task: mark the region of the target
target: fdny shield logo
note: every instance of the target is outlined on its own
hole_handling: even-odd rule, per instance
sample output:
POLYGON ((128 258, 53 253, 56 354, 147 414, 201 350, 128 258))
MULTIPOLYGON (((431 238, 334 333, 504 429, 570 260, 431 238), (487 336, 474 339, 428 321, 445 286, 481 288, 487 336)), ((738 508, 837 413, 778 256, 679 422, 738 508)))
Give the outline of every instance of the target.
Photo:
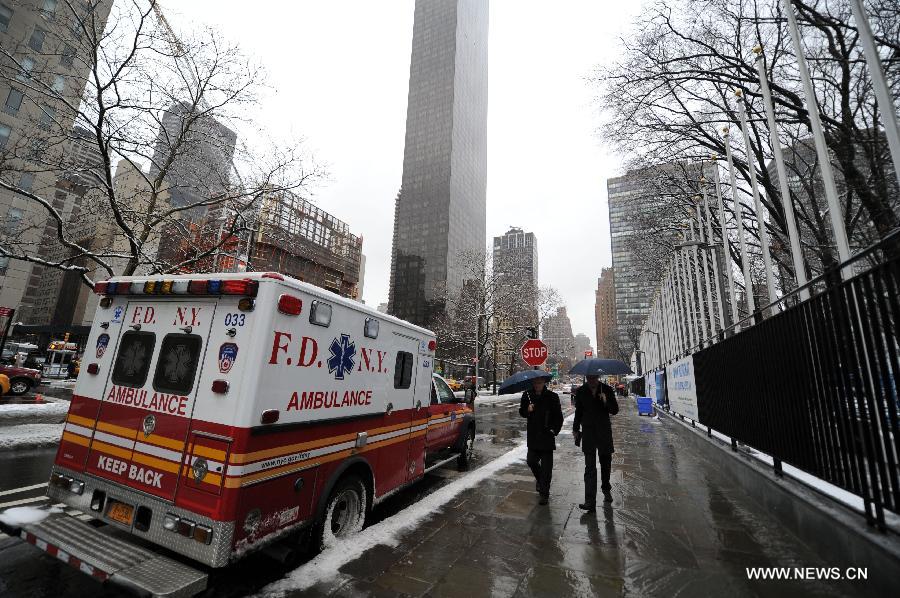
POLYGON ((354 358, 356 353, 355 343, 351 342, 348 334, 341 334, 340 339, 334 338, 329 348, 331 356, 327 361, 329 372, 334 374, 336 380, 343 380, 345 373, 352 372, 355 362, 354 358))
POLYGON ((142 425, 142 429, 146 438, 155 430, 156 424, 156 419, 154 415, 151 414, 146 416, 143 420, 142 425))
POLYGON ((97 338, 96 345, 96 356, 98 359, 103 356, 108 346, 110 338, 109 334, 103 333, 97 338))
POLYGON ((238 352, 238 346, 234 343, 224 343, 220 346, 218 363, 220 372, 223 373, 228 373, 232 368, 236 360, 238 352))

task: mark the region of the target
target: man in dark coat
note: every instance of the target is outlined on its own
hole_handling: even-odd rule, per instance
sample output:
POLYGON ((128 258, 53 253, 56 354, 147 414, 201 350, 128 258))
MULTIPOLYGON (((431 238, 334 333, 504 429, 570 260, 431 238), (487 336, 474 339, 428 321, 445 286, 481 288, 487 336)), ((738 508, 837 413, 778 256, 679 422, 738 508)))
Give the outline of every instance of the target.
POLYGON ((578 507, 589 512, 596 511, 597 477, 596 465, 598 458, 601 466, 601 486, 605 502, 612 502, 610 478, 611 458, 614 451, 611 428, 610 415, 616 415, 619 409, 613 388, 600 382, 598 376, 587 376, 585 384, 579 387, 575 395, 575 412, 573 430, 576 444, 581 444, 585 459, 585 502, 578 507))
POLYGON ((562 427, 563 421, 560 401, 558 395, 546 388, 546 377, 532 379, 532 389, 525 391, 522 395, 519 412, 521 416, 527 418, 527 456, 526 461, 536 478, 536 488, 540 495, 540 505, 548 504, 553 464, 553 452, 556 448, 555 439, 562 427))

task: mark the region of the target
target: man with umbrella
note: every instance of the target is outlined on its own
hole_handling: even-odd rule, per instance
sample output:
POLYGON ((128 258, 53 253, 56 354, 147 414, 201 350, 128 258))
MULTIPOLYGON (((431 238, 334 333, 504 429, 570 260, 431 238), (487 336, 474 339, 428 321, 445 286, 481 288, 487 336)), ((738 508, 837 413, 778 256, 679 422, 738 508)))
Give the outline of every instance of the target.
POLYGON ((527 418, 527 454, 526 461, 536 478, 536 488, 540 496, 540 505, 548 504, 553 464, 553 453, 556 447, 555 438, 562 428, 563 418, 559 396, 546 387, 547 380, 551 378, 551 374, 538 370, 528 370, 516 374, 503 384, 508 393, 514 386, 524 387, 519 412, 522 417, 527 418))
POLYGON ((585 502, 578 507, 588 512, 596 511, 597 477, 596 465, 599 458, 601 469, 601 487, 604 497, 604 502, 612 503, 610 476, 612 452, 614 452, 610 416, 617 414, 619 409, 614 390, 611 386, 601 383, 598 376, 602 373, 617 374, 631 372, 625 363, 615 360, 593 359, 582 361, 571 369, 569 374, 581 374, 586 376, 586 383, 575 392, 575 413, 573 425, 573 433, 576 445, 581 445, 585 458, 585 502))

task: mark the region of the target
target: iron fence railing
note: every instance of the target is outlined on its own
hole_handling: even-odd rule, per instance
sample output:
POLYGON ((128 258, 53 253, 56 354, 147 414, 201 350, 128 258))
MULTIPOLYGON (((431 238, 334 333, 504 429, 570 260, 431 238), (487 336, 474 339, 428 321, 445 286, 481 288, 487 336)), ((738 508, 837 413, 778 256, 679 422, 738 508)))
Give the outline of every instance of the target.
POLYGON ((900 235, 894 234, 854 257, 853 263, 877 255, 879 263, 843 281, 838 268, 809 283, 813 296, 693 354, 698 422, 773 457, 778 472, 782 461, 863 498, 867 522, 885 530, 885 510, 900 514, 900 401, 897 384, 900 373, 900 262, 897 245, 900 235))

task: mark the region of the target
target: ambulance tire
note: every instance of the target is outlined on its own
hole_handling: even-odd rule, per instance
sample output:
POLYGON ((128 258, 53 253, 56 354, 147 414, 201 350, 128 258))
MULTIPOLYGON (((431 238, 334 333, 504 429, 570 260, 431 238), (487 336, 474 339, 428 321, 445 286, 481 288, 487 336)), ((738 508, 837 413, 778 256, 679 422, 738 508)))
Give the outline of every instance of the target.
POLYGON ((468 427, 462 449, 457 459, 457 464, 458 468, 464 470, 468 468, 469 462, 474 453, 474 447, 476 432, 474 424, 468 427))
POLYGON ((354 474, 350 474, 345 476, 337 483, 332 491, 326 504, 322 520, 318 528, 319 544, 321 549, 329 548, 340 540, 357 533, 363 529, 368 509, 367 504, 368 494, 365 484, 360 477, 354 474))

